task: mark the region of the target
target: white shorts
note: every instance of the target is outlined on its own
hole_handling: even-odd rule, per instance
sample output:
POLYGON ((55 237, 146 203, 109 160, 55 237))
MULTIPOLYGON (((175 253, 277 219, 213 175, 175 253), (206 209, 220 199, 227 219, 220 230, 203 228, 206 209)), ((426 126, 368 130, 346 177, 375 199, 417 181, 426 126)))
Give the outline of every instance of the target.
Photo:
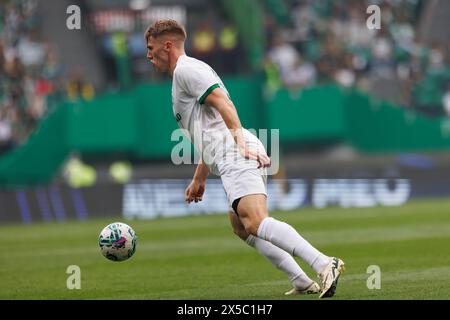
MULTIPOLYGON (((258 168, 258 162, 255 160, 244 159, 240 154, 236 154, 237 150, 234 150, 233 160, 224 162, 218 166, 222 183, 226 193, 229 206, 229 210, 233 211, 232 206, 234 201, 245 196, 255 194, 263 194, 267 196, 267 170, 264 168, 258 168)), ((253 149, 265 150, 261 142, 257 139, 247 143, 253 149)))
POLYGON ((259 194, 263 194, 267 196, 267 180, 266 175, 261 173, 261 169, 247 169, 249 170, 242 171, 238 173, 233 173, 221 176, 222 182, 227 196, 229 207, 229 211, 234 211, 232 207, 234 201, 248 195, 259 194))

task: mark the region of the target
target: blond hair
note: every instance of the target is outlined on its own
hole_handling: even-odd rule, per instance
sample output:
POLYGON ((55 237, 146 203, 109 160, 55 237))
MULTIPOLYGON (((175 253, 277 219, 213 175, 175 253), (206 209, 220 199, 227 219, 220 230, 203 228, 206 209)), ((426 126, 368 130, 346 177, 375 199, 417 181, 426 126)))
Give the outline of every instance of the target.
POLYGON ((183 26, 176 21, 171 19, 163 19, 157 21, 150 25, 145 33, 145 38, 148 43, 149 37, 157 38, 164 35, 174 35, 180 37, 184 41, 187 36, 186 32, 183 26))

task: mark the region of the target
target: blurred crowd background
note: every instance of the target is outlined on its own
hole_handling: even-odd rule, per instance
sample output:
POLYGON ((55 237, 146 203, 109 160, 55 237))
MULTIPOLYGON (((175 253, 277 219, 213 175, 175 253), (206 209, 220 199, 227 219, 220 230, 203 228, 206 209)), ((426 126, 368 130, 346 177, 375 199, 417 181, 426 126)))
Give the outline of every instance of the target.
POLYGON ((415 108, 431 116, 442 116, 445 111, 450 115, 449 97, 450 69, 450 40, 425 42, 419 36, 420 22, 425 20, 424 14, 424 1, 415 0, 407 1, 330 1, 287 1, 287 19, 267 19, 268 38, 267 73, 274 76, 273 83, 288 87, 294 89, 310 86, 326 81, 333 81, 345 87, 356 87, 373 95, 388 99, 409 108, 415 108), (378 3, 381 10, 381 30, 370 30, 366 25, 368 5, 378 3), (271 64, 275 67, 273 72, 271 64))
MULTIPOLYGON (((181 149, 173 134, 177 126, 172 114, 169 77, 156 72, 148 61, 144 33, 150 23, 163 18, 175 19, 185 26, 188 34, 186 45, 187 54, 209 63, 225 82, 245 127, 251 129, 279 129, 266 144, 269 155, 279 169, 269 180, 271 207, 286 210, 311 205, 321 208, 328 205, 351 206, 400 205, 412 198, 449 196, 450 152, 450 0, 74 0, 0 0, 0 203, 0 222, 63 221, 66 217, 85 219, 88 215, 109 216, 121 213, 130 217, 149 217, 221 212, 228 206, 219 179, 209 179, 207 200, 196 206, 187 206, 183 201, 183 192, 195 169, 192 164, 175 165, 172 156, 181 149), (373 4, 380 9, 380 29, 370 29, 366 22, 377 13, 368 9, 373 4), (66 23, 79 19, 81 29, 74 29, 66 23), (71 8, 73 4, 81 10, 79 18, 71 8)), ((194 155, 193 149, 182 149, 183 155, 194 155)))
MULTIPOLYGON (((186 25, 189 36, 187 43, 188 54, 206 61, 223 77, 244 76, 258 72, 264 75, 268 92, 272 93, 282 88, 297 91, 326 82, 333 82, 345 87, 354 87, 378 97, 388 99, 404 107, 417 110, 430 117, 450 116, 450 41, 444 29, 432 31, 443 33, 442 37, 425 41, 419 30, 431 17, 426 16, 427 1, 415 0, 388 0, 382 1, 344 0, 262 0, 263 42, 264 57, 258 67, 253 67, 243 45, 242 29, 238 27, 219 1, 201 1, 91 0, 81 1, 83 30, 79 31, 94 47, 82 46, 83 42, 54 27, 56 19, 66 19, 64 10, 57 18, 49 8, 57 2, 32 0, 6 0, 0 2, 0 154, 10 150, 25 140, 35 128, 40 119, 60 100, 93 99, 99 91, 124 90, 138 82, 161 82, 169 80, 164 76, 156 73, 146 61, 146 50, 143 33, 147 25, 156 18, 168 16, 176 18, 186 25), (366 26, 367 6, 375 3, 381 7, 382 30, 369 30, 366 26), (78 45, 77 60, 72 49, 78 45), (80 61, 97 61, 91 65, 80 61)), ((58 8, 63 9, 70 3, 61 0, 58 8)))

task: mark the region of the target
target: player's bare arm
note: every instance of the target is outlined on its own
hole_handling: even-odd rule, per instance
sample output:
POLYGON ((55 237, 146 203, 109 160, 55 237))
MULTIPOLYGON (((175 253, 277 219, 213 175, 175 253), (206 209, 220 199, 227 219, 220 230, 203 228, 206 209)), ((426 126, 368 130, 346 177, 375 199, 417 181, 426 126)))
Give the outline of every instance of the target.
POLYGON ((260 167, 270 167, 270 159, 265 152, 260 152, 257 150, 251 150, 246 146, 241 123, 239 119, 237 111, 233 103, 222 89, 216 87, 208 96, 205 101, 206 104, 213 107, 218 110, 224 121, 227 127, 230 131, 237 145, 242 156, 247 159, 252 159, 258 161, 260 167))
POLYGON ((209 174, 209 171, 206 165, 200 160, 199 164, 197 166, 194 176, 190 185, 186 188, 185 195, 185 201, 188 203, 201 201, 205 190, 206 183, 206 179, 209 174))

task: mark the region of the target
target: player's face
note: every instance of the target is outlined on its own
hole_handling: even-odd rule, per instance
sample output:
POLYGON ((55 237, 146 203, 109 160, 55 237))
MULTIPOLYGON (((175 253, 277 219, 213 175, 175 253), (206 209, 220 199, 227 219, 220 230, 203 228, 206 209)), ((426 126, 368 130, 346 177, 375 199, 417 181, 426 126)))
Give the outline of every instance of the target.
POLYGON ((161 37, 157 38, 150 37, 148 38, 147 47, 148 51, 147 52, 147 57, 151 62, 156 69, 161 72, 167 72, 169 68, 169 51, 166 44, 161 37))

